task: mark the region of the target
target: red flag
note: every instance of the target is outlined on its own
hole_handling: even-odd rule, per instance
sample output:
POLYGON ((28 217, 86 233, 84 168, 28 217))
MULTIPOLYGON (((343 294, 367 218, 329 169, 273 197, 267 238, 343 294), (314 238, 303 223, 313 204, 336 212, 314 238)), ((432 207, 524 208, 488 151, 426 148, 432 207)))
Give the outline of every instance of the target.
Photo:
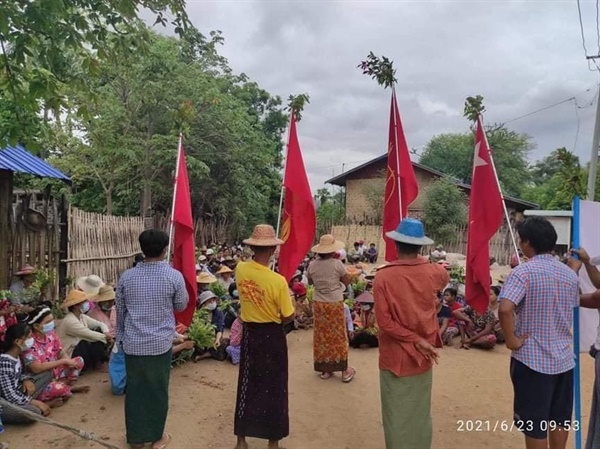
POLYGON ((189 299, 188 306, 184 311, 175 313, 175 319, 180 323, 189 326, 192 320, 196 305, 197 289, 194 232, 194 225, 192 215, 190 190, 185 155, 183 148, 181 135, 178 150, 178 165, 176 171, 172 217, 173 235, 173 255, 172 264, 174 268, 181 272, 184 278, 189 299))
POLYGON ((394 88, 392 94, 390 114, 389 140, 387 164, 387 173, 384 198, 383 227, 383 232, 386 245, 385 257, 388 262, 394 261, 396 257, 395 242, 384 235, 396 229, 402 218, 406 217, 408 213, 408 206, 418 197, 418 186, 402 126, 394 88))
POLYGON ((469 207, 469 219, 467 249, 466 280, 466 302, 479 313, 483 314, 487 309, 489 302, 490 280, 489 255, 489 242, 501 225, 503 220, 503 200, 492 163, 489 147, 480 116, 477 121, 473 167, 469 207))
POLYGON ((296 130, 296 121, 292 110, 290 125, 288 148, 283 184, 285 191, 283 210, 283 219, 280 238, 286 242, 280 248, 278 265, 280 274, 289 282, 314 241, 316 226, 316 219, 315 206, 303 160, 296 130))

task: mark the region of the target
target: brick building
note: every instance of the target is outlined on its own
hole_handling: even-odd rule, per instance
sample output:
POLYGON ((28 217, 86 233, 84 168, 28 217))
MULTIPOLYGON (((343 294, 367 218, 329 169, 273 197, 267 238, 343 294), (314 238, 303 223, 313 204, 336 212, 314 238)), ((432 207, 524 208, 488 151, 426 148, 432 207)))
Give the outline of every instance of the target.
MULTIPOLYGON (((345 172, 326 181, 326 183, 340 186, 345 188, 346 209, 346 219, 353 221, 377 221, 383 211, 374 209, 373 197, 382 198, 385 184, 387 161, 387 153, 345 172)), ((447 176, 441 172, 418 163, 412 162, 419 188, 419 194, 415 201, 409 206, 409 214, 419 216, 425 201, 426 188, 434 181, 447 176)), ((511 215, 518 220, 526 209, 537 209, 537 204, 510 197, 505 197, 507 207, 511 215)), ((470 192, 470 186, 456 181, 457 186, 466 193, 467 198, 470 192)))

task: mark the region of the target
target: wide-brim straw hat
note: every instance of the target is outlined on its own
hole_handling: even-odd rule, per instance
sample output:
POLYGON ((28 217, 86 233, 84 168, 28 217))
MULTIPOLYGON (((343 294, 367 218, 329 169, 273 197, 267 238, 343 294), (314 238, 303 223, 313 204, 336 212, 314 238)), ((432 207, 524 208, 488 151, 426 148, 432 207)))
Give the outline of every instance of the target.
POLYGON ((369 292, 365 291, 359 295, 355 298, 355 302, 362 303, 370 304, 374 303, 374 296, 369 292))
POLYGON ((312 247, 311 251, 318 254, 326 254, 333 253, 342 249, 345 247, 345 243, 341 241, 335 239, 333 235, 329 234, 325 234, 319 238, 319 244, 312 247))
POLYGON ((233 273, 233 270, 230 268, 226 266, 222 266, 217 272, 216 274, 220 274, 233 273))
POLYGON ((251 236, 247 239, 243 240, 243 243, 250 246, 263 247, 269 247, 282 245, 285 242, 277 237, 274 229, 272 226, 264 224, 256 225, 251 236))
POLYGON ((29 275, 34 274, 36 273, 36 269, 32 266, 27 264, 20 268, 20 270, 15 273, 15 276, 25 276, 29 275))
POLYGON ((91 296, 98 295, 100 288, 105 285, 103 281, 99 276, 95 275, 86 276, 80 277, 76 280, 76 285, 78 289, 82 291, 91 296))
POLYGON ((196 277, 197 283, 204 284, 211 284, 217 281, 216 277, 209 273, 205 272, 202 272, 196 277))
POLYGON ((82 291, 73 289, 67 295, 65 301, 61 304, 61 308, 66 309, 73 306, 84 302, 90 299, 90 295, 82 291))
POLYGON ((110 301, 115 299, 116 297, 115 291, 112 285, 105 285, 100 288, 98 295, 95 296, 90 300, 97 303, 99 302, 110 301))
POLYGON ((385 233, 387 237, 395 241, 402 243, 421 246, 430 245, 434 243, 434 241, 428 237, 425 236, 423 225, 421 221, 413 218, 406 218, 401 221, 396 230, 385 233))

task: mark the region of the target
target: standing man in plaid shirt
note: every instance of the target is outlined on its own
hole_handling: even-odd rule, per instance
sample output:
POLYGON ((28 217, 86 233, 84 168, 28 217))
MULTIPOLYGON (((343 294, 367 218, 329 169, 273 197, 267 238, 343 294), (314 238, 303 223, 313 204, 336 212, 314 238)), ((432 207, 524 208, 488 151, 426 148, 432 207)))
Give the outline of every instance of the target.
POLYGON ((116 296, 116 308, 117 314, 116 337, 117 343, 125 355, 127 382, 125 410, 127 441, 133 448, 143 448, 145 443, 152 443, 152 449, 161 449, 166 448, 172 437, 164 431, 168 410, 168 392, 171 363, 171 351, 175 329, 174 311, 183 311, 188 303, 188 296, 182 274, 170 266, 165 260, 169 239, 168 235, 161 230, 145 230, 138 238, 145 259, 122 275, 117 287, 116 296))
POLYGON ((571 424, 573 401, 573 378, 574 358, 572 350, 573 338, 571 331, 573 320, 573 308, 579 304, 579 292, 578 277, 575 271, 554 258, 552 254, 557 240, 557 232, 546 218, 533 216, 517 224, 520 248, 528 261, 517 266, 508 277, 500 293, 499 319, 505 335, 507 347, 513 351, 510 366, 510 373, 514 391, 514 426, 523 432, 527 449, 565 449, 571 424), (514 312, 518 318, 515 327, 514 312))

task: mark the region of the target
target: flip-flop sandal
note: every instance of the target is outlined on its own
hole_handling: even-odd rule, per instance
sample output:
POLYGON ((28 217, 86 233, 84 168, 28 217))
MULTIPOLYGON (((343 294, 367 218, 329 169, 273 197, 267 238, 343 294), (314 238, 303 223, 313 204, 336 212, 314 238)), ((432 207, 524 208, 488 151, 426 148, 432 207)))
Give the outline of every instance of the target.
POLYGON ((321 373, 319 377, 323 380, 326 380, 331 378, 332 376, 333 378, 333 373, 321 373))
POLYGON ((342 378, 342 382, 347 383, 351 382, 355 376, 356 374, 356 369, 352 367, 351 366, 352 374, 350 375, 342 378))
POLYGON ((166 433, 167 439, 167 441, 163 444, 162 445, 155 448, 152 449, 164 449, 171 443, 172 439, 172 435, 168 433, 166 433))

